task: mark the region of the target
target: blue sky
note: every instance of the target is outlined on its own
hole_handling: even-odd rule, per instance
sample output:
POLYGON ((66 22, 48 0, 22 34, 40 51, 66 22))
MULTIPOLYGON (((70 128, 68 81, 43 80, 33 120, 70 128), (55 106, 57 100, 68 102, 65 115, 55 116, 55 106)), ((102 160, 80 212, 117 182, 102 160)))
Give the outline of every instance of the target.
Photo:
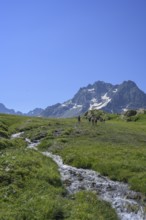
POLYGON ((45 108, 50 105, 65 101, 73 97, 80 88, 99 80, 114 84, 119 84, 126 80, 134 80, 140 89, 146 92, 146 0, 0 0, 0 76, 1 80, 0 93, 0 103, 4 104, 9 108, 26 112, 37 107, 45 108))

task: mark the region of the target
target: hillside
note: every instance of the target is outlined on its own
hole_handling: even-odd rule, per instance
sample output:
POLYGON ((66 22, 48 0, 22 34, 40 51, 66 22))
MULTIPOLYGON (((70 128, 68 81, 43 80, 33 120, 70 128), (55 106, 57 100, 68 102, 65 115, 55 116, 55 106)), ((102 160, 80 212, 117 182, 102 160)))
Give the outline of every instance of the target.
MULTIPOLYGON (((68 119, 48 119, 6 115, 0 115, 0 127, 1 171, 1 177, 0 182, 1 190, 0 194, 1 198, 1 206, 0 219, 16 219, 16 215, 18 219, 73 219, 83 219, 86 215, 87 219, 94 220, 98 215, 100 219, 117 219, 116 213, 107 202, 100 201, 94 192, 87 192, 82 189, 81 192, 71 195, 68 194, 65 188, 70 182, 62 182, 56 164, 49 158, 42 155, 40 151, 50 151, 63 157, 64 163, 69 164, 78 168, 91 169, 100 172, 101 175, 108 176, 110 179, 128 183, 133 190, 139 192, 135 199, 145 207, 146 191, 145 180, 146 169, 146 149, 145 147, 146 139, 145 135, 146 131, 146 113, 140 113, 134 116, 125 116, 128 117, 135 117, 136 120, 127 120, 118 115, 99 112, 105 117, 106 121, 102 122, 98 121, 97 125, 93 125, 83 116, 79 125, 76 118, 68 119), (27 139, 35 143, 39 140, 41 140, 37 151, 27 148, 27 139), (11 134, 22 132, 20 138, 11 139, 11 134)), ((138 209, 136 206, 131 206, 129 210, 138 209)))

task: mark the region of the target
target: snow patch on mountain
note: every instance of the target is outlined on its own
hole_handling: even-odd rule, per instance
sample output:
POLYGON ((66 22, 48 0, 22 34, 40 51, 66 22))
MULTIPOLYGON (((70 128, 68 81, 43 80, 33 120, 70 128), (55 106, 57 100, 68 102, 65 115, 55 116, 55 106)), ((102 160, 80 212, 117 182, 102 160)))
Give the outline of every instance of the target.
POLYGON ((89 92, 94 92, 96 90, 93 88, 91 89, 86 90, 89 92))
POLYGON ((63 107, 66 107, 68 105, 64 103, 60 105, 63 107))
POLYGON ((62 107, 65 107, 71 104, 72 104, 72 100, 68 100, 70 101, 67 101, 61 104, 62 107))
POLYGON ((106 95, 101 96, 102 99, 107 101, 108 102, 112 101, 111 100, 110 97, 107 96, 107 93, 104 94, 106 95))
POLYGON ((96 109, 100 109, 106 106, 111 100, 111 98, 107 96, 107 93, 106 93, 102 96, 101 97, 101 102, 98 102, 97 99, 93 98, 91 101, 90 107, 89 110, 96 109))
POLYGON ((128 111, 128 108, 124 108, 122 109, 123 111, 124 112, 128 111))
POLYGON ((77 105, 76 103, 73 107, 73 109, 82 108, 82 105, 77 105))
POLYGON ((113 93, 117 93, 118 89, 114 89, 116 90, 113 90, 113 93))

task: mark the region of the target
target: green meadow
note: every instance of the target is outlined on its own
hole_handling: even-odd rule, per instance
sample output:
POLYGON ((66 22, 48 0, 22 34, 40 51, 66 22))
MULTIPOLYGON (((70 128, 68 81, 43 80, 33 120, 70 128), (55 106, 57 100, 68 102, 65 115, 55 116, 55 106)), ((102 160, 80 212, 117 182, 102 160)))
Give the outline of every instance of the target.
POLYGON ((141 201, 146 202, 146 114, 142 113, 135 116, 129 117, 121 117, 121 115, 104 114, 105 122, 98 122, 94 125, 87 120, 85 116, 81 116, 81 122, 77 123, 77 118, 62 119, 44 118, 35 118, 20 116, 7 115, 1 114, 0 117, 0 204, 0 220, 46 220, 51 219, 86 220, 105 219, 110 220, 118 219, 115 212, 108 203, 100 200, 94 193, 82 191, 74 195, 68 195, 61 181, 57 166, 51 159, 44 156, 39 152, 44 151, 50 151, 61 156, 63 159, 64 163, 80 168, 91 169, 97 171, 113 180, 121 181, 129 184, 130 188, 134 190, 142 193, 141 201), (42 140, 38 146, 38 151, 32 150, 27 148, 27 144, 24 139, 28 137, 31 141, 42 140), (10 139, 11 135, 18 132, 24 132, 20 138, 14 139, 10 139))

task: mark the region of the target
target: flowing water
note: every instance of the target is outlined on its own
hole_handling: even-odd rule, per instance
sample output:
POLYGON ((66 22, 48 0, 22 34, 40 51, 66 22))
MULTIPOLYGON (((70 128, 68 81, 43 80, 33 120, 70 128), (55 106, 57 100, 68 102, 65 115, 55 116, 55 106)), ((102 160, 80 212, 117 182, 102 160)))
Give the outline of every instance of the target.
MULTIPOLYGON (((97 172, 90 170, 84 169, 80 169, 67 165, 63 164, 63 162, 60 156, 52 154, 53 153, 47 152, 43 152, 43 156, 44 155, 53 159, 57 164, 58 165, 61 176, 62 181, 64 184, 69 194, 72 194, 77 192, 81 190, 89 190, 95 192, 101 199, 111 203, 112 206, 116 211, 119 217, 119 219, 124 220, 146 220, 146 213, 144 212, 144 208, 141 203, 140 205, 140 200, 141 194, 137 192, 135 192, 129 189, 128 185, 120 182, 110 180, 110 179, 101 175, 97 172)), ((37 150, 37 146, 40 142, 39 141, 33 142, 26 138, 25 140, 28 144, 28 148, 34 149, 37 150)), ((22 133, 17 133, 12 136, 12 138, 16 138, 21 136, 22 133)))
POLYGON ((18 132, 20 133, 16 133, 11 135, 11 139, 22 137, 20 136, 25 132, 18 132))
POLYGON ((81 190, 89 190, 97 193, 98 196, 102 199, 111 203, 112 207, 116 209, 118 215, 121 220, 146 220, 146 216, 144 212, 142 205, 136 200, 140 197, 140 193, 135 192, 129 189, 128 185, 126 184, 115 181, 112 181, 96 172, 91 170, 79 169, 78 169, 74 167, 63 164, 61 157, 57 155, 53 155, 52 153, 48 152, 43 152, 44 155, 53 159, 57 164, 58 165, 62 180, 67 190, 70 194, 75 193, 81 190))
POLYGON ((25 138, 25 140, 28 144, 27 148, 28 146, 28 148, 37 150, 37 145, 41 144, 40 143, 40 141, 31 142, 31 140, 27 138, 25 138))

